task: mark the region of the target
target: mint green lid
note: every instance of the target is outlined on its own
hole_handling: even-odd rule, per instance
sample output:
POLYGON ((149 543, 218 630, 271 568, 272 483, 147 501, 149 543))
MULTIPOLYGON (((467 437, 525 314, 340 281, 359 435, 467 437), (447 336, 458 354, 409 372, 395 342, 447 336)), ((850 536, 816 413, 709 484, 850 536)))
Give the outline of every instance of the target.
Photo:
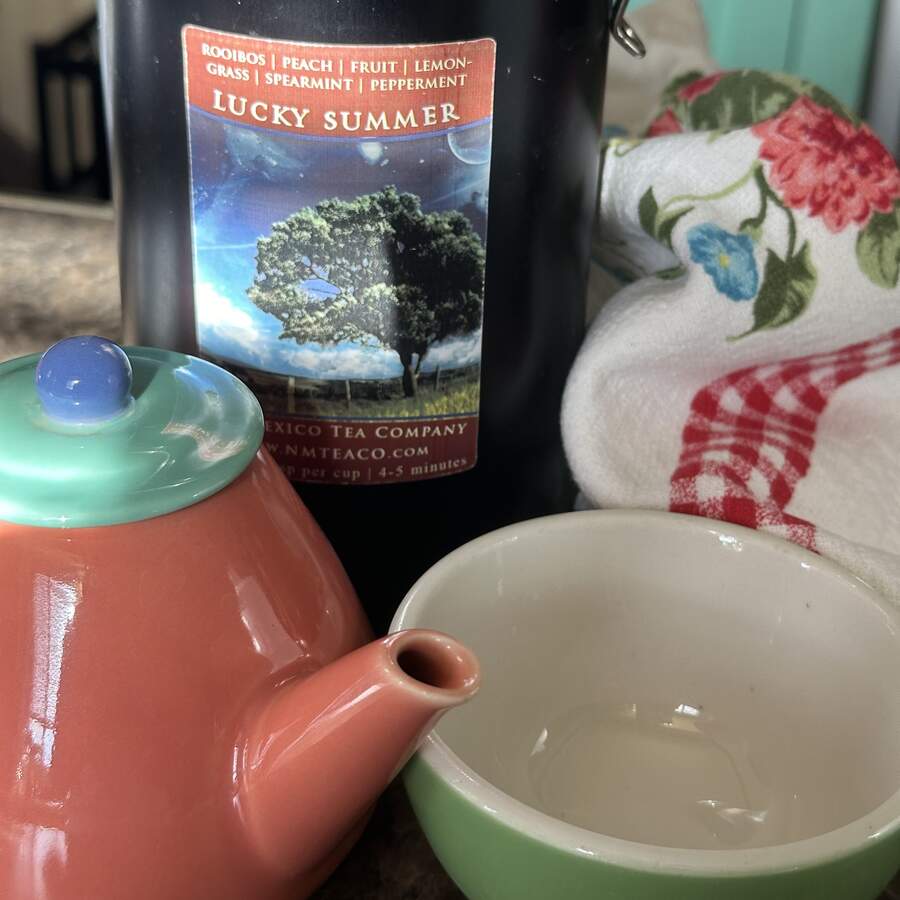
POLYGON ((187 355, 141 347, 119 348, 102 338, 70 338, 47 351, 0 364, 0 520, 47 527, 80 527, 118 524, 150 518, 184 508, 219 491, 243 472, 255 455, 263 438, 264 418, 256 398, 238 379, 215 365, 187 355))

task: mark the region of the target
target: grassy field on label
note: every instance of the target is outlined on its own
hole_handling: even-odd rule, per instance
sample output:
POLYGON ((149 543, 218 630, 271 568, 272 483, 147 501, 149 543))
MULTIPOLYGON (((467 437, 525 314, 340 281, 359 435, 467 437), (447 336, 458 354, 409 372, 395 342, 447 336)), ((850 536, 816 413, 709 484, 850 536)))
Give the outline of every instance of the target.
POLYGON ((462 415, 478 413, 480 393, 480 367, 477 363, 448 370, 438 369, 418 375, 416 397, 405 397, 401 377, 382 379, 319 379, 270 373, 211 357, 216 362, 231 371, 254 392, 267 415, 337 418, 403 418, 462 415))
POLYGON ((349 405, 345 400, 316 398, 302 401, 298 408, 304 415, 330 417, 339 416, 367 418, 420 417, 474 413, 478 411, 480 386, 477 381, 452 386, 445 390, 436 391, 428 387, 420 387, 416 397, 385 400, 351 399, 349 405))

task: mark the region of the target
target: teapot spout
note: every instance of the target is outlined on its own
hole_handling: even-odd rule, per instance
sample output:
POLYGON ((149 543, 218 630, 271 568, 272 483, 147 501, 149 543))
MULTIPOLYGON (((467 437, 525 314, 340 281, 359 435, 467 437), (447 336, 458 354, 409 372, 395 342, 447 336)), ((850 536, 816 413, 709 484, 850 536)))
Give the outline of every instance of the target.
POLYGON ((237 805, 253 850, 266 866, 286 876, 310 872, 318 867, 366 816, 374 801, 405 763, 445 711, 468 700, 478 690, 479 666, 472 653, 452 638, 438 632, 417 629, 399 632, 371 643, 335 661, 310 676, 293 678, 278 688, 253 717, 238 748, 237 805))

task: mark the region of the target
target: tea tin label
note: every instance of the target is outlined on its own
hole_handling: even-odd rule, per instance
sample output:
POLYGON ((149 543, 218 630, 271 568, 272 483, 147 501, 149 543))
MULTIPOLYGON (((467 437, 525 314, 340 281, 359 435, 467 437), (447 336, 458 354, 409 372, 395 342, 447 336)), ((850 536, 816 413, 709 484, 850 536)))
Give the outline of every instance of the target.
POLYGON ((292 480, 320 483, 375 484, 439 477, 465 471, 476 464, 495 50, 493 39, 425 45, 329 45, 271 40, 187 26, 182 31, 191 175, 196 326, 201 353, 231 370, 254 390, 266 413, 266 445, 292 480))

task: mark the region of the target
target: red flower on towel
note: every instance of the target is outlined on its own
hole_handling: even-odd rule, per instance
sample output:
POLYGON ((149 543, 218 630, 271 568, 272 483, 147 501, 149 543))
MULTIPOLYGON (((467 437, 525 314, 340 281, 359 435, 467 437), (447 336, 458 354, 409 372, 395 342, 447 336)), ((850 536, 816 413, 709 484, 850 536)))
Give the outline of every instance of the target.
POLYGON ((852 222, 864 227, 874 211, 889 212, 895 197, 900 196, 900 173, 888 152, 867 126, 854 127, 850 122, 801 95, 784 113, 753 126, 752 132, 763 140, 758 156, 772 163, 770 181, 782 194, 784 201, 793 208, 807 210, 810 216, 821 216, 830 232, 839 232, 852 222))
POLYGON ((705 76, 701 77, 681 87, 676 94, 678 98, 690 103, 696 98, 711 91, 715 86, 724 76, 726 72, 718 72, 705 76))
POLYGON ((647 131, 647 137, 654 137, 682 132, 682 126, 672 110, 673 109, 667 108, 651 123, 647 131))

